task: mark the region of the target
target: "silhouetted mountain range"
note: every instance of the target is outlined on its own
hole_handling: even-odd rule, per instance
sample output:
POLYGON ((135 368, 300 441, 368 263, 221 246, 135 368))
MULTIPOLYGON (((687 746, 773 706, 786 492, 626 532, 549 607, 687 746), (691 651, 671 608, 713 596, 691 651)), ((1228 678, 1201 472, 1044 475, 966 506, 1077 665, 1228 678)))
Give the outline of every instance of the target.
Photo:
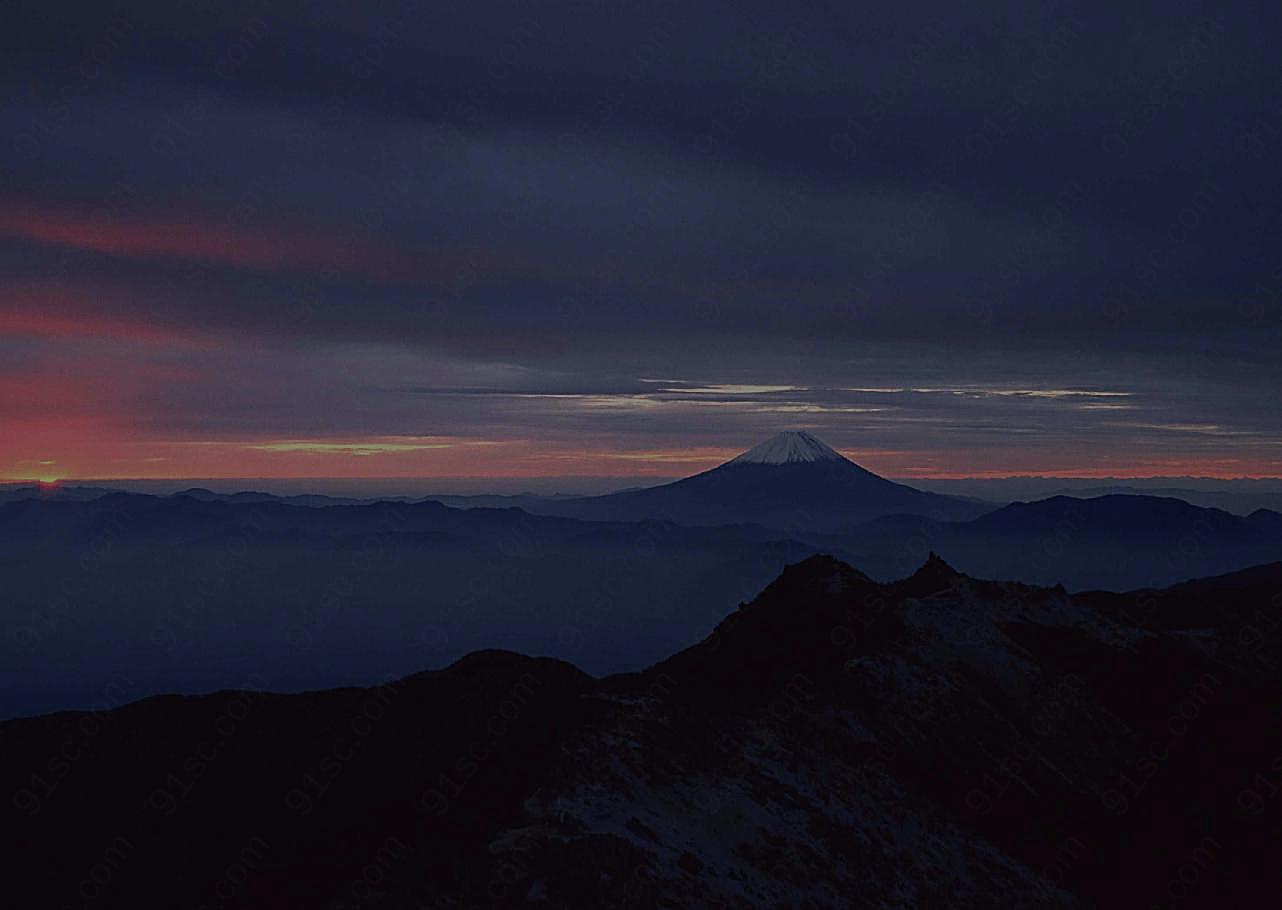
POLYGON ((4 623, 0 627, 0 717, 124 700, 162 691, 207 691, 241 683, 252 672, 264 687, 289 690, 384 680, 427 666, 442 666, 473 650, 494 644, 573 659, 594 673, 639 668, 707 634, 724 603, 747 598, 785 564, 813 552, 813 547, 766 529, 686 527, 664 522, 592 523, 509 510, 451 509, 434 502, 308 508, 276 502, 229 502, 117 493, 86 502, 29 500, 0 504, 0 572, 5 576, 4 623))
POLYGON ((39 895, 39 906, 647 908, 660 907, 1251 907, 1268 905, 1282 887, 1276 847, 1282 834, 1282 635, 1282 593, 1277 565, 1155 592, 1069 596, 1059 589, 972 579, 933 556, 907 579, 885 585, 828 556, 792 565, 702 642, 640 673, 594 680, 568 664, 490 650, 386 686, 282 696, 235 690, 202 697, 156 697, 103 714, 67 713, 0 724, 0 788, 8 794, 0 836, 10 894, 39 895))
MULTIPOLYGON (((710 510, 689 525, 657 520, 596 522, 502 508, 455 509, 433 501, 344 504, 315 497, 283 499, 262 494, 225 495, 197 489, 166 497, 68 489, 54 495, 0 502, 0 570, 5 571, 5 622, 0 628, 0 717, 95 704, 113 704, 160 691, 201 692, 240 683, 252 672, 264 687, 285 691, 384 680, 426 666, 443 666, 471 650, 494 645, 571 660, 594 674, 638 669, 707 634, 721 605, 748 597, 788 562, 815 552, 833 552, 882 581, 904 576, 934 551, 969 573, 1070 588, 1126 590, 1241 568, 1282 558, 1282 516, 1263 510, 1244 517, 1155 497, 1115 496, 1011 504, 959 523, 900 513, 830 531, 745 524, 715 526, 724 497, 736 488, 758 516, 780 516, 794 495, 818 509, 818 526, 859 509, 825 509, 823 478, 833 475, 833 502, 843 489, 913 496, 846 461, 813 438, 782 436, 711 472, 690 479, 682 508, 710 510)), ((620 496, 674 495, 674 485, 620 496)))
POLYGON ((973 497, 994 502, 1033 501, 1060 495, 1083 498, 1117 494, 1154 496, 1181 499, 1194 505, 1217 508, 1244 516, 1258 509, 1282 510, 1282 478, 1210 478, 1206 477, 1084 478, 1014 476, 1003 478, 935 478, 914 480, 912 485, 934 492, 973 497))
MULTIPOLYGON (((283 496, 257 491, 243 491, 232 493, 220 493, 201 487, 190 487, 168 495, 212 502, 246 503, 255 502, 278 502, 283 504, 309 506, 354 505, 369 504, 380 501, 416 502, 434 498, 405 496, 360 498, 340 497, 318 494, 302 494, 283 496)), ((134 492, 114 487, 87 486, 70 483, 52 484, 12 484, 0 485, 0 503, 30 500, 61 501, 89 501, 109 494, 134 492)))
POLYGON ((1086 500, 1060 496, 1037 502, 1010 504, 968 522, 934 522, 924 518, 899 516, 880 519, 827 538, 828 548, 838 550, 877 577, 890 578, 907 572, 933 549, 970 573, 1043 584, 1063 584, 1073 589, 1106 588, 1118 590, 1168 584, 1190 576, 1228 571, 1282 557, 1282 515, 1262 509, 1245 517, 1161 497, 1111 495, 1086 500))

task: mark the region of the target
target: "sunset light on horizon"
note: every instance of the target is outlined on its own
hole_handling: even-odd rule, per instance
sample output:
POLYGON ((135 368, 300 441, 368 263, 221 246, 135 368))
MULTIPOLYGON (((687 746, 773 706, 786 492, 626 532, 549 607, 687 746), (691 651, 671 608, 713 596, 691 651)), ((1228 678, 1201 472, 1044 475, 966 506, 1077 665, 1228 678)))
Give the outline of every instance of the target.
MULTIPOLYGON (((1261 89, 1253 51, 1224 57, 1224 71, 1205 86, 1224 108, 1207 123, 1206 104, 1172 83, 1174 103, 1139 122, 1129 112, 1151 100, 1122 42, 1126 79, 1098 80, 1069 60, 1079 94, 1045 91, 1039 117, 1025 117, 1009 82, 971 64, 949 103, 901 74, 890 80, 899 105, 873 105, 856 87, 892 77, 809 34, 817 64, 778 84, 769 66, 711 84, 684 43, 662 58, 683 91, 680 111, 650 83, 574 78, 526 58, 543 39, 509 46, 504 17, 485 27, 534 83, 523 105, 468 53, 437 46, 429 60, 388 47, 368 61, 370 79, 337 104, 326 79, 289 63, 300 52, 271 29, 236 32, 211 12, 182 11, 179 31, 233 41, 234 55, 206 59, 187 38, 154 60, 138 42, 96 39, 115 33, 108 13, 41 19, 53 59, 76 59, 82 34, 97 63, 27 71, 23 47, 7 56, 26 100, 5 110, 0 160, 10 178, 0 193, 0 478, 589 476, 676 477, 710 468, 781 429, 806 428, 872 471, 897 477, 1282 477, 1281 364, 1274 237, 1278 205, 1263 112, 1237 118, 1261 89), (1039 118, 1063 124, 1052 155, 1039 118), (1206 173, 1215 187, 1189 185, 1189 173, 1206 173), (408 91, 419 82, 470 90, 408 91), (190 66, 152 68, 194 52, 190 66)), ((562 50, 591 74, 611 69, 574 42, 562 50)), ((763 53, 775 60, 774 31, 758 22, 763 53)), ((630 32, 610 29, 608 41, 631 47, 630 32)))

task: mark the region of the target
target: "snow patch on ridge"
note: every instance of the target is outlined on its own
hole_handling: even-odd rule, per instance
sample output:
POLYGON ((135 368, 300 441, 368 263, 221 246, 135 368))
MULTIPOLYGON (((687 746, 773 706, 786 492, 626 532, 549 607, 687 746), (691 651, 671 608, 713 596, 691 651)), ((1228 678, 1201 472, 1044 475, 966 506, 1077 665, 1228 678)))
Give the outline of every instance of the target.
POLYGON ((786 431, 777 434, 769 439, 734 458, 727 464, 779 464, 805 462, 836 461, 846 460, 843 456, 809 433, 802 431, 786 431))

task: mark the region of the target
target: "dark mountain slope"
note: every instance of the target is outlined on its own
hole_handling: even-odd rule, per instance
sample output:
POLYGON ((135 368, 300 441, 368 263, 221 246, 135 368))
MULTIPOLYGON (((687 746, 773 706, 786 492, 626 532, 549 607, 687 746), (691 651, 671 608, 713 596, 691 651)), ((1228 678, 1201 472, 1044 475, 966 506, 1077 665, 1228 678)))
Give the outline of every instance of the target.
MULTIPOLYGON (((13 795, 0 828, 13 893, 39 893, 47 905, 275 907, 729 907, 1258 906, 1277 893, 1282 695, 1205 647, 1233 629, 1212 624, 1200 640, 1128 620, 1126 612, 1050 589, 970 579, 936 558, 904 581, 880 585, 836 559, 816 557, 792 566, 706 640, 644 672, 594 681, 563 664, 489 651, 384 688, 273 696, 231 692, 200 698, 156 698, 100 715, 66 714, 0 724, 0 788, 13 795)), ((1235 610, 1278 618, 1280 587, 1226 588, 1235 610)), ((1134 612, 1152 592, 1109 596, 1134 612)))
POLYGON ((1180 592, 1193 591, 1219 591, 1233 589, 1282 586, 1282 561, 1264 565, 1256 566, 1214 577, 1194 580, 1175 585, 1171 590, 1180 592))
POLYGON ((495 825, 520 816, 521 803, 543 778, 567 730, 590 714, 591 705, 574 698, 590 679, 569 665, 502 652, 478 652, 441 672, 421 674, 380 689, 347 689, 292 697, 228 691, 205 697, 158 697, 102 715, 64 714, 0 724, 6 794, 6 867, 14 871, 1 886, 12 897, 41 895, 40 906, 62 906, 67 899, 102 906, 221 906, 274 907, 358 906, 374 872, 448 892, 460 892, 481 860, 495 825))
POLYGON ((445 666, 473 649, 494 646, 565 658, 595 673, 639 669, 708 634, 726 605, 750 596, 787 564, 815 551, 812 547, 757 528, 694 528, 659 522, 601 524, 529 514, 516 509, 453 509, 429 502, 307 508, 275 502, 232 503, 115 493, 91 502, 14 502, 0 505, 0 718, 130 700, 161 692, 198 692, 243 685, 251 673, 260 687, 285 691, 384 681, 428 666, 445 666))
POLYGON ((1189 581, 1163 589, 1137 591, 1122 595, 1106 592, 1086 592, 1078 598, 1096 609, 1139 628, 1176 635, 1217 662, 1282 692, 1282 563, 1278 562, 1254 567, 1214 577, 1189 581))

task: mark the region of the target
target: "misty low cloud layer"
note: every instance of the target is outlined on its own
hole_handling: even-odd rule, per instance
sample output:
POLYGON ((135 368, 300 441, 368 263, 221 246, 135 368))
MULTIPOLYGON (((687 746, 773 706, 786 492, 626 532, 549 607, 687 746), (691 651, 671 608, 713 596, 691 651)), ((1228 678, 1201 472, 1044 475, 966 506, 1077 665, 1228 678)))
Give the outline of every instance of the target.
POLYGON ((878 11, 820 7, 803 18, 770 5, 476 4, 449 10, 410 4, 175 5, 145 2, 118 9, 92 4, 14 4, 0 46, 0 298, 0 476, 572 474, 671 476, 710 465, 782 427, 808 427, 870 467, 895 475, 1033 472, 1282 474, 1282 421, 1277 414, 1282 189, 1274 170, 1282 139, 1279 12, 1260 4, 1131 5, 1127 13, 997 3, 980 12, 920 2, 878 11))

